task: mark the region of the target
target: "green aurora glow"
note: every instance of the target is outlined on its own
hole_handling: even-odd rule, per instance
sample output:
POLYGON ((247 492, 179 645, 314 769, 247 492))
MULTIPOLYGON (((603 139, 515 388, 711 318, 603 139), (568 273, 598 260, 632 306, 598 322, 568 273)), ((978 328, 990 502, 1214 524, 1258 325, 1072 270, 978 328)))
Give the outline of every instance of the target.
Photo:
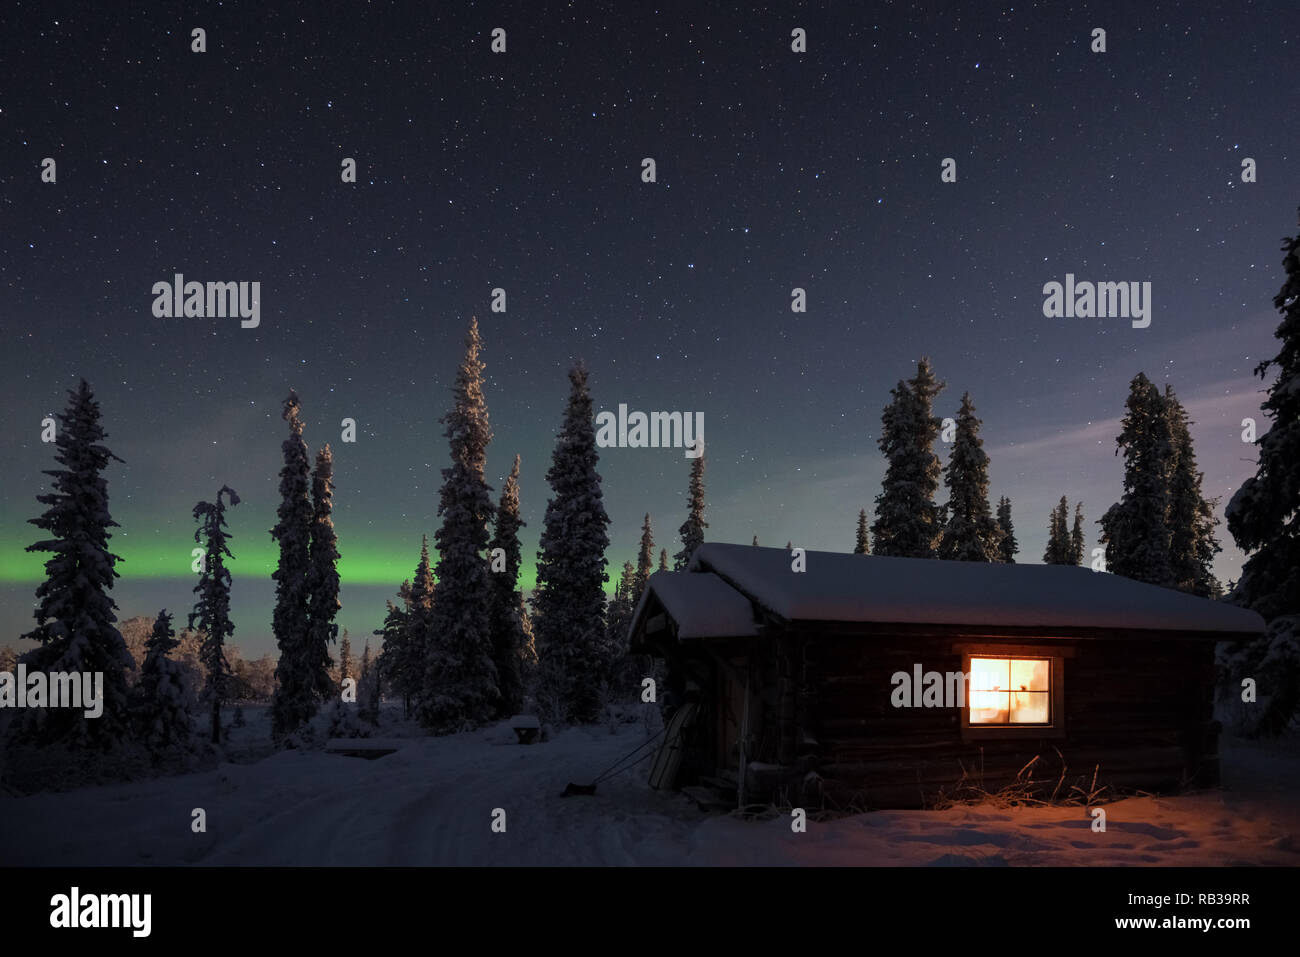
MULTIPOLYGON (((349 541, 340 540, 339 574, 343 583, 364 585, 392 585, 395 594, 398 584, 412 576, 419 558, 419 540, 397 544, 374 537, 349 541)), ((123 559, 115 566, 122 579, 160 579, 183 578, 191 574, 193 542, 161 533, 154 541, 133 539, 117 530, 110 542, 110 549, 123 559), (166 545, 156 539, 169 539, 166 545)), ((37 583, 45 578, 44 562, 50 557, 49 553, 25 552, 25 544, 14 541, 17 528, 10 524, 2 529, 4 545, 0 549, 0 583, 37 583)), ((278 560, 278 546, 263 532, 266 541, 254 545, 245 540, 242 544, 237 530, 230 543, 234 558, 227 564, 234 579, 269 578, 278 560)), ((528 592, 537 584, 535 563, 525 563, 521 569, 518 586, 528 592)), ((431 562, 438 557, 431 547, 431 562)), ((26 543, 37 539, 35 534, 26 543)))

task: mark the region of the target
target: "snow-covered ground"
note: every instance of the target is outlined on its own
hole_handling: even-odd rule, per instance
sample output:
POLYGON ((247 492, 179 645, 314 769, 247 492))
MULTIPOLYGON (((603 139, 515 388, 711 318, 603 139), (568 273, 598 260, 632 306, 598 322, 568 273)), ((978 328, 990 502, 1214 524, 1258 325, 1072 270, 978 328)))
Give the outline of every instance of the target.
MULTIPOLYGON (((587 783, 646 738, 643 727, 630 723, 616 728, 571 729, 542 744, 519 745, 508 727, 442 738, 409 737, 397 752, 375 760, 313 752, 278 752, 250 763, 223 764, 214 771, 65 793, 0 799, 0 864, 40 865, 174 864, 251 865, 325 864, 854 865, 1300 865, 1300 751, 1295 742, 1264 745, 1224 738, 1225 790, 1165 798, 1133 798, 1107 805, 1107 832, 1095 833, 1083 808, 1016 809, 956 808, 943 811, 889 811, 809 824, 806 833, 792 833, 788 817, 754 821, 702 813, 684 796, 651 791, 644 784, 645 765, 601 783, 595 796, 558 797, 567 782, 587 783), (206 811, 207 833, 191 832, 193 808, 206 811), (491 830, 497 808, 505 811, 505 833, 491 830)), ((257 743, 266 733, 262 709, 247 708, 248 727, 235 730, 232 752, 257 743)))

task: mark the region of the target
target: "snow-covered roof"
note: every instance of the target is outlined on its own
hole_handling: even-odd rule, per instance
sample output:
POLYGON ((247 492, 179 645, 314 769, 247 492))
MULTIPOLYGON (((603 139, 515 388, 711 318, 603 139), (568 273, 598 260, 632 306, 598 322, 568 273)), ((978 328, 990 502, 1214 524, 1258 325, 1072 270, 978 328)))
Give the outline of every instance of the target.
POLYGON ((655 595, 678 626, 678 639, 694 638, 756 635, 758 631, 750 601, 738 591, 714 574, 659 571, 649 577, 646 588, 634 614, 634 620, 642 615, 651 594, 655 595))
MULTIPOLYGON (((787 621, 809 621, 1061 628, 1107 628, 1212 633, 1262 633, 1265 621, 1254 611, 1075 566, 962 562, 806 551, 806 572, 793 572, 791 553, 784 549, 706 542, 697 549, 687 572, 657 572, 649 582, 679 627, 679 638, 753 634, 750 600, 787 621)), ((639 619, 645 606, 644 596, 634 616, 639 619)))

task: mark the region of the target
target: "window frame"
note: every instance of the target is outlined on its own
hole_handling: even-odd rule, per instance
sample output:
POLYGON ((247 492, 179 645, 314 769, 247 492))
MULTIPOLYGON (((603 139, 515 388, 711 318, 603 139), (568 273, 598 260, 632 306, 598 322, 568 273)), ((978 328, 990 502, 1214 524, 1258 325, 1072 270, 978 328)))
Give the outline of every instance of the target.
POLYGON ((970 689, 968 681, 965 691, 965 699, 961 704, 961 740, 1021 738, 1048 739, 1065 737, 1064 713, 1065 675, 1064 660, 1073 655, 1073 650, 1059 647, 1022 645, 1010 646, 981 645, 967 644, 953 649, 961 653, 963 674, 971 674, 971 658, 1028 659, 1048 660, 1049 664, 1049 700, 1050 722, 1046 724, 994 724, 970 723, 970 689))

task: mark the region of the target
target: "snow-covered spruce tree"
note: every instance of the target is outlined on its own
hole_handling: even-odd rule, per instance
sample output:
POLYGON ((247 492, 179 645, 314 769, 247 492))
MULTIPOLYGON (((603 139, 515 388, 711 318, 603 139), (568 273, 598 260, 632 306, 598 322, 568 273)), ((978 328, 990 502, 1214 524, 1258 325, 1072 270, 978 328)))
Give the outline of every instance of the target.
POLYGON ((1043 558, 1044 564, 1072 564, 1070 557, 1070 540, 1068 502, 1066 496, 1062 496, 1057 505, 1049 515, 1049 535, 1043 558))
POLYGON ((412 713, 418 713, 418 704, 422 697, 433 643, 433 611, 435 603, 436 583, 429 556, 427 536, 423 536, 419 562, 409 586, 399 592, 405 611, 405 633, 396 648, 393 671, 387 672, 392 688, 402 694, 412 713))
POLYGON ((630 597, 633 607, 638 602, 646 587, 648 580, 654 569, 653 564, 654 541, 650 515, 646 512, 642 528, 633 591, 630 597))
POLYGON ((1277 355, 1260 363, 1254 371, 1263 380, 1274 367, 1278 377, 1269 385, 1262 409, 1272 423, 1258 439, 1258 469, 1233 496, 1226 509, 1227 528, 1247 556, 1242 573, 1231 593, 1231 601, 1255 609, 1268 621, 1267 632, 1261 639, 1228 647, 1225 661, 1230 679, 1239 691, 1242 677, 1256 677, 1262 697, 1269 696, 1254 730, 1266 734, 1280 733, 1300 712, 1300 232, 1283 240, 1285 279, 1273 302, 1283 317, 1274 334, 1281 344, 1277 355))
POLYGON ((378 655, 372 656, 370 690, 366 698, 370 712, 371 723, 378 723, 381 704, 386 693, 384 673, 379 664, 378 655))
POLYGON ((1106 566, 1110 572, 1148 583, 1169 587, 1174 584, 1171 560, 1171 533, 1168 523, 1170 492, 1170 475, 1174 457, 1173 438, 1164 400, 1159 390, 1140 372, 1132 381, 1121 432, 1117 439, 1117 453, 1123 449, 1125 462, 1124 491, 1121 500, 1110 507, 1098 522, 1102 528, 1101 541, 1105 547, 1106 566))
MULTIPOLYGON (((206 678, 201 656, 203 636, 186 625, 177 636, 179 643, 172 657, 180 666, 183 680, 186 688, 196 701, 200 697, 206 678)), ((272 687, 274 683, 274 677, 272 673, 272 687)), ((272 672, 274 668, 274 662, 272 662, 272 672)), ((196 709, 196 719, 199 714, 196 709)))
POLYGON ((1011 502, 1008 497, 1002 496, 999 501, 997 512, 997 520, 1002 533, 999 549, 1000 559, 1003 563, 1015 563, 1015 556, 1018 552, 1018 542, 1014 533, 1011 502))
POLYGON ((223 648, 235 629, 229 617, 231 575, 225 564, 225 559, 234 557, 228 547, 229 534, 226 530, 224 495, 232 508, 241 502, 235 491, 223 485, 212 504, 201 501, 193 508, 193 517, 200 522, 194 538, 204 549, 199 580, 193 591, 198 595, 194 608, 188 618, 188 626, 203 634, 199 656, 208 676, 203 694, 211 713, 210 740, 214 745, 220 742, 220 709, 227 692, 227 684, 231 671, 223 648))
POLYGON ((168 656, 180 643, 175 637, 171 615, 163 608, 157 616, 145 645, 145 655, 142 663, 140 680, 135 689, 133 710, 139 739, 149 750, 157 763, 168 751, 187 752, 195 745, 196 728, 191 697, 185 683, 180 665, 168 656))
POLYGON ((1060 537, 1061 533, 1059 523, 1059 509, 1055 507, 1049 512, 1049 528, 1047 541, 1043 556, 1043 563, 1048 564, 1058 564, 1061 551, 1060 537))
POLYGON ((860 554, 864 555, 870 553, 869 524, 865 509, 861 509, 858 518, 854 551, 854 554, 860 554))
POLYGON ((537 586, 533 601, 533 625, 543 678, 559 686, 553 690, 563 704, 563 719, 581 723, 595 722, 599 714, 602 678, 606 672, 604 611, 609 519, 604 508, 592 409, 585 368, 580 361, 569 373, 571 389, 547 480, 553 494, 548 501, 538 555, 537 586))
POLYGON ((313 513, 308 449, 302 437, 301 404, 296 392, 292 390, 284 403, 282 416, 290 425, 290 434, 282 444, 283 461, 279 486, 281 501, 277 511, 278 524, 269 532, 279 545, 278 566, 272 577, 276 584, 276 601, 273 613, 273 631, 279 651, 276 673, 277 687, 272 703, 272 733, 275 740, 283 740, 308 721, 316 711, 315 678, 308 659, 310 620, 307 574, 310 562, 310 548, 313 513))
POLYGON ((1216 514, 1218 500, 1209 501, 1202 495, 1203 474, 1197 468, 1188 415, 1171 386, 1166 384, 1164 398, 1172 435, 1174 455, 1170 478, 1168 524, 1171 536, 1171 562, 1175 589, 1204 597, 1219 597, 1223 591, 1212 569, 1215 554, 1222 550, 1213 531, 1218 522, 1216 514))
POLYGON ((308 626, 305 659, 314 707, 338 698, 337 689, 329 674, 333 664, 329 647, 337 638, 338 626, 334 620, 341 605, 339 598, 340 580, 336 565, 340 557, 337 547, 337 539, 332 520, 332 453, 328 443, 318 451, 312 479, 312 517, 306 582, 308 602, 308 626))
POLYGON ((704 520, 705 500, 704 474, 705 470, 705 454, 701 448, 699 455, 692 462, 688 491, 688 517, 678 529, 683 548, 674 556, 673 570, 683 570, 688 566, 695 551, 704 541, 704 530, 709 524, 704 520))
POLYGON ((489 721, 497 712, 500 695, 493 651, 491 612, 492 586, 486 552, 489 539, 488 524, 494 511, 485 477, 487 447, 492 437, 483 389, 483 364, 480 358, 481 343, 476 320, 472 320, 466 339, 466 352, 455 379, 453 407, 443 418, 452 466, 443 470, 438 513, 443 521, 435 536, 438 551, 431 642, 425 664, 423 685, 417 713, 423 726, 436 733, 448 733, 489 721))
POLYGON ((941 509, 934 502, 942 471, 941 463, 932 450, 941 422, 932 413, 933 400, 944 386, 935 377, 928 358, 922 358, 914 379, 900 383, 891 392, 893 398, 882 414, 882 431, 878 444, 888 462, 881 493, 875 499, 876 519, 872 529, 875 555, 934 558, 943 525, 941 509))
POLYGON ((371 652, 368 639, 364 645, 359 667, 358 690, 359 717, 373 724, 377 724, 381 691, 380 670, 371 652))
POLYGON ((636 605, 633 598, 637 573, 631 562, 624 562, 611 600, 606 607, 605 657, 610 662, 609 679, 611 686, 624 692, 639 685, 639 675, 648 665, 630 656, 629 631, 636 605))
POLYGON ((607 641, 612 653, 616 656, 626 655, 628 647, 628 632, 635 606, 631 600, 636 574, 631 562, 624 562, 621 573, 615 588, 614 596, 607 606, 607 641))
POLYGON ((338 671, 338 682, 340 690, 349 678, 357 681, 359 677, 355 660, 352 654, 349 632, 345 628, 340 643, 338 671))
POLYGON ((522 709, 525 690, 522 677, 524 636, 522 620, 518 616, 519 601, 518 581, 521 565, 521 545, 518 532, 525 524, 520 517, 519 484, 520 456, 516 454, 510 474, 506 478, 497 508, 492 539, 489 543, 490 554, 496 556, 500 548, 504 561, 500 568, 493 559, 491 582, 491 617, 493 660, 496 667, 500 700, 498 714, 505 718, 522 709))
POLYGON ((1076 506, 1073 525, 1069 537, 1068 563, 1077 566, 1083 563, 1085 546, 1084 535, 1084 519, 1081 501, 1076 506))
POLYGON ((658 571, 668 571, 670 570, 666 548, 661 548, 660 553, 658 567, 658 571))
POLYGON ((975 409, 968 393, 963 396, 956 424, 956 432, 949 461, 944 478, 950 494, 946 509, 948 520, 943 532, 938 551, 938 558, 961 561, 999 562, 1001 530, 992 514, 988 499, 988 455, 984 452, 979 434, 980 421, 975 415, 975 409))
POLYGON ((616 611, 622 619, 617 623, 616 630, 607 630, 607 634, 616 639, 610 647, 610 653, 621 662, 616 679, 622 685, 634 677, 626 657, 628 646, 628 631, 632 615, 645 593, 649 578, 653 571, 652 559, 654 544, 651 517, 647 512, 643 522, 635 572, 631 585, 626 595, 626 605, 616 611))
MULTIPOLYGON (((531 616, 522 589, 516 593, 516 616, 520 623, 521 636, 520 661, 521 681, 525 689, 534 688, 538 669, 538 657, 531 616)), ((529 700, 525 693, 525 701, 529 700)))
MULTIPOLYGON (((375 669, 383 684, 403 700, 404 714, 409 716, 413 694, 401 662, 408 658, 407 642, 410 631, 409 622, 410 612, 404 601, 403 606, 395 606, 391 600, 387 602, 387 613, 382 627, 372 632, 381 639, 380 651, 377 657, 375 669)), ((408 595, 410 583, 404 583, 408 595)))
POLYGON ((48 509, 39 517, 28 521, 52 536, 26 547, 26 551, 54 553, 45 563, 46 578, 37 588, 36 629, 22 636, 39 644, 20 658, 29 671, 103 673, 102 712, 98 718, 86 718, 82 708, 29 709, 20 732, 26 741, 37 746, 58 742, 74 747, 107 750, 125 741, 130 733, 127 672, 136 666, 116 625, 116 605, 110 596, 119 557, 108 551, 109 529, 118 526, 109 513, 107 485, 102 475, 110 460, 122 461, 101 443, 107 437, 100 424, 100 407, 86 381, 82 380, 57 420, 55 461, 62 467, 43 472, 52 478, 52 491, 36 497, 48 509))

